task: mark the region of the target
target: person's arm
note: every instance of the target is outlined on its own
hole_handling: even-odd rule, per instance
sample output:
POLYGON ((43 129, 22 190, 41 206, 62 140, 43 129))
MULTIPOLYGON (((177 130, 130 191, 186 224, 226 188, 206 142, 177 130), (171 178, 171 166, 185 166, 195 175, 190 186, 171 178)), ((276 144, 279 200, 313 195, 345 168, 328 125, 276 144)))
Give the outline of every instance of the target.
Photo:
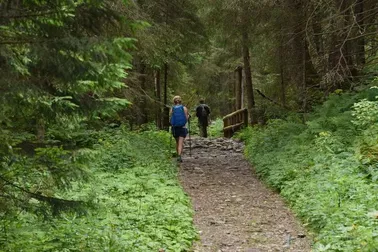
POLYGON ((189 120, 189 113, 187 107, 184 106, 184 112, 186 116, 187 120, 189 120))
POLYGON ((207 116, 208 122, 210 125, 211 121, 210 114, 211 112, 209 106, 205 105, 207 106, 205 107, 207 110, 207 116))
POLYGON ((207 110, 207 114, 210 114, 211 112, 210 107, 206 105, 207 110))
POLYGON ((172 115, 173 111, 171 106, 169 113, 169 120, 170 126, 172 124, 171 119, 172 119, 172 115))

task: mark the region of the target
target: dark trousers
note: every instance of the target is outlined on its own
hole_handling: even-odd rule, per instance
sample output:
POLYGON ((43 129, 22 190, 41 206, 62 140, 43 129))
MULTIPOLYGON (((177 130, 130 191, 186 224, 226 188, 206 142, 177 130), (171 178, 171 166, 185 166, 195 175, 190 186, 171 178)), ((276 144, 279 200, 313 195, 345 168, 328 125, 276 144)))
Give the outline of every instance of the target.
POLYGON ((207 136, 207 126, 203 125, 204 124, 199 124, 199 132, 201 137, 207 138, 208 134, 207 136))

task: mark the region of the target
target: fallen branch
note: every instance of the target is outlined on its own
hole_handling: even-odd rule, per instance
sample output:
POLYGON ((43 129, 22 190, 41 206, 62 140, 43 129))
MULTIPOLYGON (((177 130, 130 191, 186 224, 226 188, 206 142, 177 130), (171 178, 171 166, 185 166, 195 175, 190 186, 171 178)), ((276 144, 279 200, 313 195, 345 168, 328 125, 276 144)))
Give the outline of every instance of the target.
POLYGON ((277 105, 288 110, 290 110, 290 108, 283 104, 279 103, 272 99, 268 97, 258 89, 255 88, 254 91, 255 89, 257 93, 264 98, 277 105))

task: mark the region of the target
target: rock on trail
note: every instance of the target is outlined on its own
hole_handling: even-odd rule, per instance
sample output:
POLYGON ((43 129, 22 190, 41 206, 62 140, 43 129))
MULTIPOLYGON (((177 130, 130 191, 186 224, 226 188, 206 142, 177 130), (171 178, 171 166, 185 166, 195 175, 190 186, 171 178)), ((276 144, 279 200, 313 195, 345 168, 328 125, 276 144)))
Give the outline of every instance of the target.
POLYGON ((243 158, 243 144, 233 140, 220 138, 216 139, 192 138, 192 157, 189 156, 189 139, 185 143, 185 152, 183 156, 183 161, 180 165, 180 179, 184 189, 191 198, 195 212, 195 224, 200 233, 201 240, 195 244, 193 251, 204 252, 235 252, 239 251, 248 252, 293 251, 311 251, 310 242, 304 229, 295 218, 278 194, 270 190, 257 178, 248 162, 243 158))

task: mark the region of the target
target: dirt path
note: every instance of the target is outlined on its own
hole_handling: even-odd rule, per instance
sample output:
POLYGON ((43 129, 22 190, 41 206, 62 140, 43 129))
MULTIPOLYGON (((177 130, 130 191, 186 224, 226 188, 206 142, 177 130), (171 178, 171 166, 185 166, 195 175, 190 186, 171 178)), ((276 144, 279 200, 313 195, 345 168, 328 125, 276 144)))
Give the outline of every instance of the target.
POLYGON ((279 195, 266 188, 253 173, 250 166, 243 157, 242 150, 242 144, 226 139, 219 139, 211 140, 196 138, 192 140, 192 157, 189 157, 189 142, 186 141, 186 152, 180 170, 180 179, 184 188, 192 199, 195 210, 195 224, 200 231, 201 239, 194 247, 194 251, 205 252, 209 251, 222 252, 232 252, 241 251, 246 252, 289 251, 311 251, 310 242, 305 232, 293 215, 288 209, 279 195))

